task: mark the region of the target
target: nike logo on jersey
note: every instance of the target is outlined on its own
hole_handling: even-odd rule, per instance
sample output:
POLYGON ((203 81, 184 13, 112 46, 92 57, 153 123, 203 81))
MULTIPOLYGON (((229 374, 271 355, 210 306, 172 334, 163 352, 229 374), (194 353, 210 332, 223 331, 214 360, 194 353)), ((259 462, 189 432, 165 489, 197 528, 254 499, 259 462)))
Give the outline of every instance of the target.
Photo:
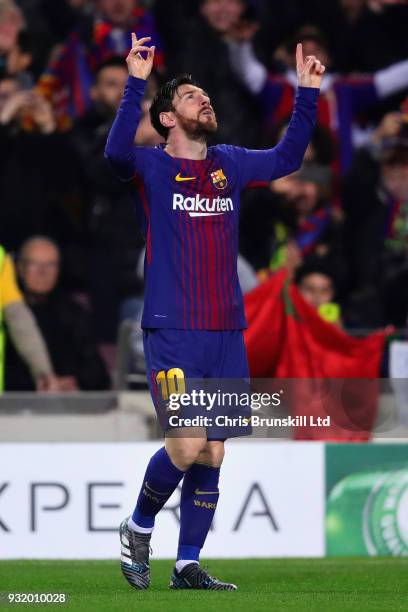
POLYGON ((179 172, 175 178, 176 182, 183 182, 187 181, 196 180, 196 177, 182 177, 179 172))

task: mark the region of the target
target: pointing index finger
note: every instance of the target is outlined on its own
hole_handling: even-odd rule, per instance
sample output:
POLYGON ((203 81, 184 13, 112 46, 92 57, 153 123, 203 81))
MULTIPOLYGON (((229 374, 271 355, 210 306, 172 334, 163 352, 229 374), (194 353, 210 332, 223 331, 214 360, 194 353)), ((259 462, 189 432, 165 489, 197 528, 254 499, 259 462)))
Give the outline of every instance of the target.
POLYGON ((131 36, 132 48, 134 48, 136 46, 137 42, 137 38, 136 34, 132 32, 131 36))
POLYGON ((302 68, 303 66, 303 50, 302 43, 298 43, 296 49, 296 63, 299 68, 302 68))

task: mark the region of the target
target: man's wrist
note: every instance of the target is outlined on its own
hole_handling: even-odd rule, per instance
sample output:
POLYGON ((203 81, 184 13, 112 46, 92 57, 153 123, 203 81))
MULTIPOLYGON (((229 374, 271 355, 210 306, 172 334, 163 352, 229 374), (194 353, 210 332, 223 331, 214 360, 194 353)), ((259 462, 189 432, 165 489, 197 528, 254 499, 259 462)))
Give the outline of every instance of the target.
POLYGON ((127 83, 127 87, 132 90, 137 92, 142 95, 144 94, 146 88, 147 82, 146 80, 132 75, 129 75, 128 78, 127 83))
POLYGON ((146 84, 147 83, 147 79, 143 78, 142 76, 138 76, 130 74, 129 74, 128 78, 129 80, 133 80, 140 81, 146 84))
POLYGON ((319 87, 314 87, 298 85, 298 91, 302 91, 300 92, 305 93, 309 92, 311 94, 315 95, 321 92, 319 87))

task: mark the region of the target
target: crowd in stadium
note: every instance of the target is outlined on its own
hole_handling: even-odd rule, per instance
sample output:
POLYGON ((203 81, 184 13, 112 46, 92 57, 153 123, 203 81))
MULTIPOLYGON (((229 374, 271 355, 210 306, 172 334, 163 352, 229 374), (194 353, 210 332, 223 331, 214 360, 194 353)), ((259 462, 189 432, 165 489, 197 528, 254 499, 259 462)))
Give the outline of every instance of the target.
MULTIPOLYGON (((300 171, 270 184, 251 184, 242 196, 239 273, 244 293, 285 267, 305 299, 326 319, 347 330, 406 326, 408 310, 408 36, 408 3, 399 0, 111 0, 0 0, 0 245, 13 256, 20 290, 47 345, 60 390, 107 389, 112 382, 99 348, 115 344, 120 323, 127 318, 138 318, 142 307, 144 243, 138 230, 133 194, 114 177, 103 154, 107 137, 121 99, 128 73, 125 58, 130 47, 131 32, 150 37, 156 46, 155 67, 148 86, 136 144, 155 145, 163 141, 150 124, 148 107, 159 85, 170 76, 187 71, 209 93, 218 118, 219 130, 213 141, 254 148, 270 147, 279 140, 291 115, 296 83, 294 52, 296 43, 302 41, 305 55, 314 54, 327 66, 319 101, 318 125, 300 171)), ((10 342, 6 354, 6 390, 34 390, 30 369, 10 342)))

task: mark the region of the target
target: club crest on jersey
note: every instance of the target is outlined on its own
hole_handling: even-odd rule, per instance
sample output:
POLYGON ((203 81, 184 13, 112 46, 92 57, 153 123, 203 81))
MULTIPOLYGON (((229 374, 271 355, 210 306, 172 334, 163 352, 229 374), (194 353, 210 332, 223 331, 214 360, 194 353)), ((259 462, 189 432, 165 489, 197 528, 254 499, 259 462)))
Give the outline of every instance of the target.
POLYGON ((226 176, 224 174, 222 169, 219 169, 211 173, 211 177, 213 184, 216 188, 221 190, 226 188, 226 187, 228 183, 226 176))

